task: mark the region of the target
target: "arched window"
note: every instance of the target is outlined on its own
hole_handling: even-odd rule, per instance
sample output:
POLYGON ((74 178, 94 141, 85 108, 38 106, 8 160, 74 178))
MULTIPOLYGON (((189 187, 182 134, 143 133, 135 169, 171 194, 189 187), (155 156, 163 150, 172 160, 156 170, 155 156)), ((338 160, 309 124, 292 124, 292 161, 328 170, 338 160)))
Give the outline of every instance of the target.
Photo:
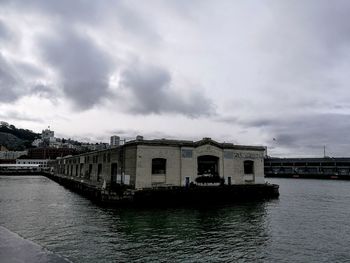
POLYGON ((166 159, 162 158, 156 158, 152 159, 152 174, 166 174, 166 159))
POLYGON ((246 161, 244 161, 244 174, 254 174, 254 161, 248 160, 246 161))

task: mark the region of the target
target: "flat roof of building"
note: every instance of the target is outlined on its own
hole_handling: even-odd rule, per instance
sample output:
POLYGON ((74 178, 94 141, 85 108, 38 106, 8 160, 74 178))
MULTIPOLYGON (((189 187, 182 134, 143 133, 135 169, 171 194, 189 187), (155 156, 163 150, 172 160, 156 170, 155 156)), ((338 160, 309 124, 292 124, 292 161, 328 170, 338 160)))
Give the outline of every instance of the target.
POLYGON ((212 138, 202 138, 204 139, 198 141, 182 140, 159 139, 149 140, 134 140, 126 142, 124 145, 141 145, 164 146, 168 146, 191 147, 198 147, 202 145, 207 145, 205 144, 213 145, 219 148, 226 149, 250 150, 252 150, 265 151, 265 146, 254 146, 242 145, 238 145, 231 143, 225 143, 227 142, 220 143, 211 139, 212 138))

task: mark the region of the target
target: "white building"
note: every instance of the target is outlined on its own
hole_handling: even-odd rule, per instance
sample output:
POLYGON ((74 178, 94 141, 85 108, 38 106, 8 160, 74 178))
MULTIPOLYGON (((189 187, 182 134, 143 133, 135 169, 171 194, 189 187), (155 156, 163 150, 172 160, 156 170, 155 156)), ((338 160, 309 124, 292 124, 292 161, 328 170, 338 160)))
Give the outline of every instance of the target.
POLYGON ((16 162, 16 164, 26 165, 28 164, 33 165, 31 164, 36 164, 40 166, 41 167, 45 167, 43 168, 47 167, 47 164, 49 160, 47 159, 17 159, 16 162))
POLYGON ((50 129, 46 129, 42 131, 42 140, 51 140, 49 139, 54 137, 54 131, 51 131, 50 129))
POLYGON ((110 146, 113 147, 118 147, 120 144, 120 137, 118 136, 111 136, 110 139, 110 146))

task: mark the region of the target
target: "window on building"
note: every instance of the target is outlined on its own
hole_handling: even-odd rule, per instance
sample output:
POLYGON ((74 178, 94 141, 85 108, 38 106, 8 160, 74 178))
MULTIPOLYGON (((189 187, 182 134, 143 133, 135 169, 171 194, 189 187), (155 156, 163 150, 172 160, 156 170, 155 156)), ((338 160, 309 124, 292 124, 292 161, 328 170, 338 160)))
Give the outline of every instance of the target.
POLYGON ((84 165, 82 162, 80 165, 80 175, 82 178, 83 175, 83 171, 84 165))
POLYGON ((92 164, 89 164, 88 177, 89 180, 92 173, 92 164))
POLYGON ((182 158, 192 158, 193 152, 191 149, 182 149, 182 158))
POLYGON ((97 181, 100 181, 101 180, 102 168, 102 164, 98 164, 97 175, 97 181))
POLYGON ((246 161, 244 161, 244 174, 254 174, 254 161, 248 160, 246 161))
POLYGON ((162 158, 156 158, 152 159, 152 174, 166 174, 166 159, 162 158))

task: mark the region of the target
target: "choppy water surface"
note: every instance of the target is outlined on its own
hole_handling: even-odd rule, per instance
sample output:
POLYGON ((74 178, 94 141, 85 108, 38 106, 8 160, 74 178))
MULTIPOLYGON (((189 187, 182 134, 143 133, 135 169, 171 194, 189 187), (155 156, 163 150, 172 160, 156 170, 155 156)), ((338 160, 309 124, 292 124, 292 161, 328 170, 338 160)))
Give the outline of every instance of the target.
POLYGON ((280 198, 272 201, 236 204, 230 206, 205 208, 157 209, 121 209, 103 208, 49 180, 42 176, 22 177, 12 177, 0 176, 0 225, 74 262, 238 262, 350 262, 350 253, 348 247, 350 243, 350 182, 344 181, 289 179, 274 179, 269 181, 280 185, 280 198))

